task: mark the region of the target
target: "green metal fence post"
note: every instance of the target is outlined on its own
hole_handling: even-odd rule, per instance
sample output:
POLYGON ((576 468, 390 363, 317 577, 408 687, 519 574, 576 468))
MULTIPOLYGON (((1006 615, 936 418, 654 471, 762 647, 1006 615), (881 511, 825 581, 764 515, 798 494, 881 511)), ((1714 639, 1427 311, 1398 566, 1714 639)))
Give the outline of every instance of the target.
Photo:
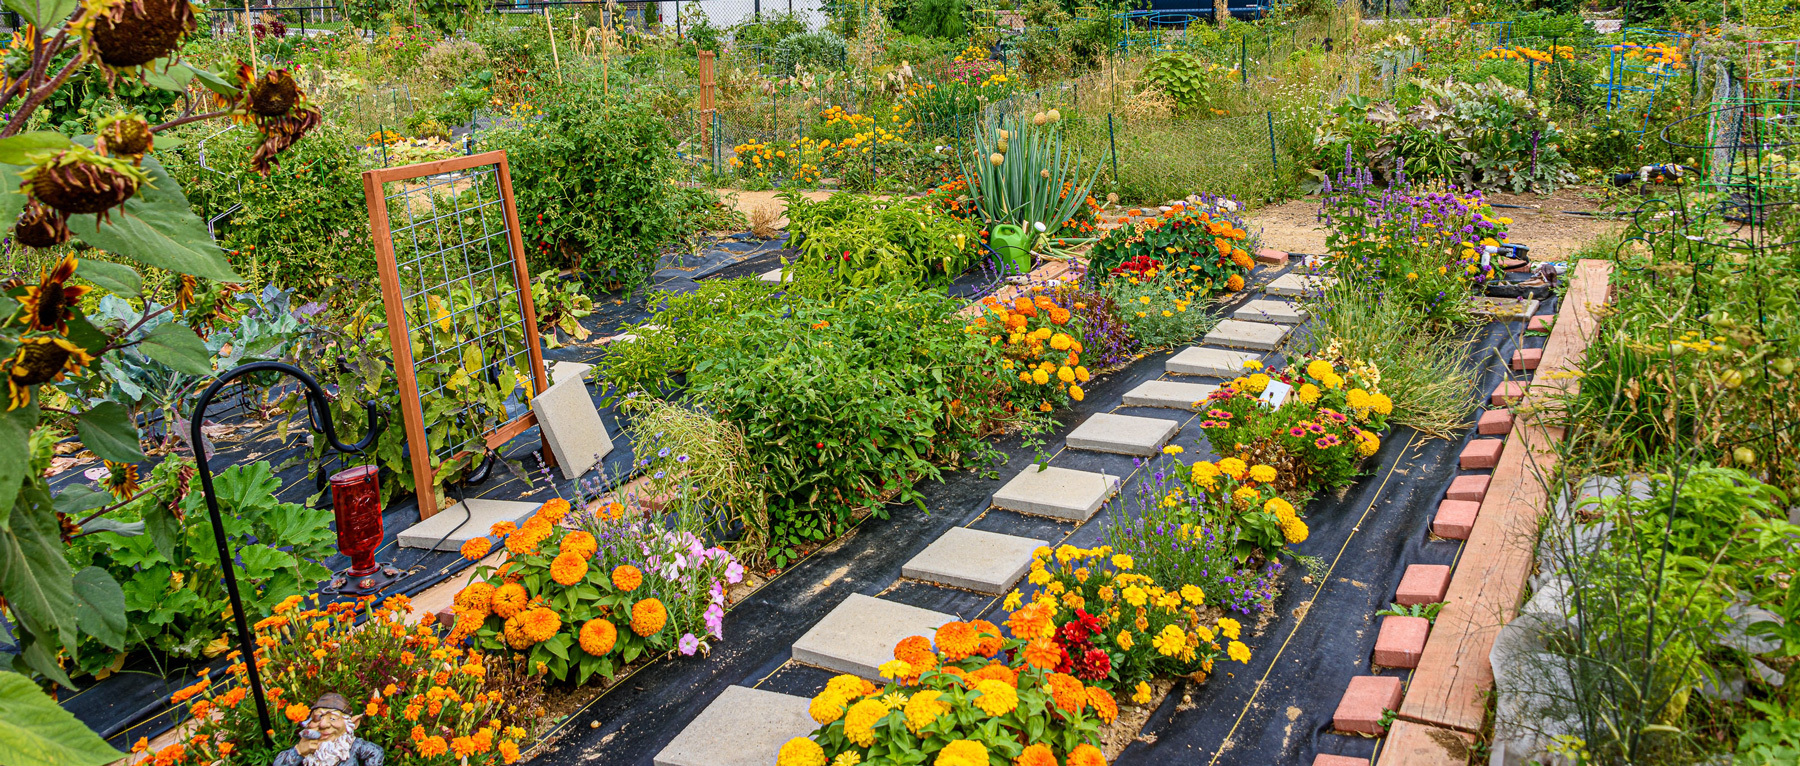
POLYGON ((1109 111, 1108 118, 1109 144, 1110 149, 1113 180, 1113 184, 1115 189, 1119 188, 1120 179, 1119 178, 1116 144, 1116 134, 1114 124, 1114 116, 1109 111))
POLYGON ((1247 84, 1248 75, 1247 60, 1247 38, 1240 36, 1240 68, 1241 82, 1247 84))
POLYGON ((1279 174, 1279 169, 1277 151, 1273 122, 1272 111, 1265 111, 1266 121, 1268 132, 1272 173, 1279 174))

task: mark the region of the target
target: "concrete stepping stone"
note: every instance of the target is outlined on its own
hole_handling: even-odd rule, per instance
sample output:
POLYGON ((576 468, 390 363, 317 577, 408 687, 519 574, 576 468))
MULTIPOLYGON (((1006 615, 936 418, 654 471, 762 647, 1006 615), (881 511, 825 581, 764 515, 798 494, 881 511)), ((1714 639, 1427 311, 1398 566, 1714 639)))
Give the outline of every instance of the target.
POLYGON ((1263 351, 1272 351, 1278 348, 1292 328, 1288 326, 1261 322, 1253 322, 1236 319, 1226 319, 1216 325, 1203 339, 1203 344, 1263 351))
POLYGON ((1230 379, 1238 377, 1245 372, 1244 361, 1260 361, 1262 355, 1257 353, 1196 346, 1185 349, 1167 361, 1165 367, 1166 371, 1172 374, 1209 376, 1230 379))
POLYGON ((1291 302, 1265 299, 1258 299, 1246 303, 1233 313, 1232 318, 1237 320, 1292 325, 1301 324, 1308 316, 1306 312, 1291 302))
POLYGON ((1216 390, 1219 386, 1160 380, 1149 380, 1123 395, 1123 403, 1128 406, 1157 407, 1196 411, 1200 409, 1200 403, 1216 390))
POLYGON ((1491 469, 1496 467, 1503 451, 1505 439, 1476 439, 1471 441, 1462 451, 1459 456, 1460 466, 1463 470, 1470 470, 1491 469))
POLYGON ((1453 540, 1468 540, 1481 506, 1481 502, 1462 500, 1446 500, 1441 502, 1433 521, 1431 528, 1432 534, 1442 538, 1453 540))
POLYGON ((733 685, 728 687, 653 758, 653 766, 765 766, 773 762, 778 749, 792 738, 810 735, 818 727, 809 714, 810 698, 733 685))
POLYGON ((1280 297, 1295 297, 1321 294, 1325 288, 1336 284, 1337 278, 1320 275, 1305 275, 1291 272, 1272 280, 1265 289, 1266 295, 1280 297))
POLYGON ((993 495, 993 506, 1021 513, 1078 521, 1086 521, 1116 492, 1120 481, 1120 477, 1051 466, 1040 468, 1035 464, 1027 467, 993 495))
POLYGON ((771 282, 782 282, 784 278, 783 269, 777 268, 770 271, 762 273, 759 277, 760 281, 771 282))
POLYGON ((1500 321, 1519 321, 1535 315, 1539 303, 1536 299, 1520 298, 1506 298, 1486 296, 1476 296, 1469 299, 1471 313, 1500 321))
POLYGON ((1033 551, 1049 543, 1045 541, 960 527, 953 527, 903 566, 903 576, 915 579, 992 595, 1005 594, 1029 569, 1033 551))
POLYGON ((1130 416, 1107 413, 1095 413, 1065 437, 1068 448, 1138 456, 1156 455, 1180 428, 1180 422, 1173 420, 1130 416))
POLYGON ((487 537, 492 525, 505 521, 520 525, 540 507, 540 503, 472 498, 458 502, 398 533, 397 542, 400 547, 430 549, 453 551, 460 549, 463 544, 477 537, 487 537))
POLYGON ((852 594, 792 645, 792 656, 795 661, 837 672, 856 675, 873 680, 879 680, 879 665, 894 659, 893 649, 903 639, 917 634, 933 640, 938 627, 956 620, 955 616, 859 594, 852 594))
POLYGON ((1384 667, 1412 669, 1417 667, 1430 630, 1430 623, 1426 618, 1390 615, 1383 617, 1373 655, 1373 663, 1384 667))
POLYGON ((577 375, 554 384, 530 402, 546 443, 550 446, 564 479, 574 479, 587 473, 615 447, 582 377, 577 375))
POLYGON ((1446 493, 1446 499, 1480 502, 1484 499, 1491 479, 1490 475, 1464 475, 1453 479, 1446 493))
POLYGON ((1397 590, 1395 603, 1407 606, 1435 603, 1443 601, 1451 578, 1451 568, 1446 565, 1415 564, 1407 566, 1397 590))
POLYGON ((1380 723, 1386 710, 1398 710, 1403 698, 1402 680, 1396 676, 1368 676, 1354 676, 1333 715, 1333 727, 1338 731, 1379 736, 1385 734, 1386 728, 1380 723))
POLYGON ((1513 426, 1514 418, 1509 409, 1503 408, 1493 408, 1483 412, 1478 421, 1477 434, 1482 435, 1504 435, 1509 434, 1513 426))
POLYGON ((559 383, 568 379, 583 378, 594 365, 570 361, 554 361, 549 370, 552 383, 559 383))

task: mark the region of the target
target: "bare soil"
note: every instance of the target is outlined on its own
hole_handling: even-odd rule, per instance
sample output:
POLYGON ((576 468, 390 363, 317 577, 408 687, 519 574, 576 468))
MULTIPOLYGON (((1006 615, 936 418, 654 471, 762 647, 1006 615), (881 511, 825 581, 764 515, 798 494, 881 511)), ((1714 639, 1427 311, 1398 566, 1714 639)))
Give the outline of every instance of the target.
MULTIPOLYGON (((1597 203, 1583 196, 1581 187, 1567 187, 1550 195, 1493 193, 1486 196, 1490 203, 1521 206, 1517 208, 1495 208, 1496 214, 1514 219, 1509 231, 1509 240, 1530 246, 1533 260, 1559 260, 1571 256, 1589 241, 1621 225, 1613 220, 1567 214, 1562 211, 1596 212, 1602 209, 1597 203)), ((1325 232, 1317 226, 1318 198, 1314 196, 1254 210, 1247 215, 1253 231, 1260 226, 1263 246, 1294 253, 1325 254, 1325 232)))

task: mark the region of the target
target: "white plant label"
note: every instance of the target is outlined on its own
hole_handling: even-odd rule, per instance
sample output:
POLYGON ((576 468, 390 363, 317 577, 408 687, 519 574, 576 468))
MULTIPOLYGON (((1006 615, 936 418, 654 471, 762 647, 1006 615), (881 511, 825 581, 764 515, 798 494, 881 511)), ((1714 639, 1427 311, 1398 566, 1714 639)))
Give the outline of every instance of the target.
POLYGON ((1293 389, 1290 385, 1276 380, 1271 380, 1260 396, 1259 401, 1273 409, 1279 409, 1293 389))

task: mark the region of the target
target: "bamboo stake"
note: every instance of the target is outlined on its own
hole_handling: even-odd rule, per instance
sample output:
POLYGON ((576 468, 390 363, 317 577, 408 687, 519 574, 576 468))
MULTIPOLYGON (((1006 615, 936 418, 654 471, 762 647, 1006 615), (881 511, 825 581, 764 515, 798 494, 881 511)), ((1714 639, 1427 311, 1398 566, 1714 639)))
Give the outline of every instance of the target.
POLYGON ((555 32, 550 11, 547 7, 544 11, 544 17, 546 21, 546 26, 553 54, 553 62, 556 68, 559 84, 564 82, 562 73, 560 67, 560 58, 557 47, 555 37, 555 32))

